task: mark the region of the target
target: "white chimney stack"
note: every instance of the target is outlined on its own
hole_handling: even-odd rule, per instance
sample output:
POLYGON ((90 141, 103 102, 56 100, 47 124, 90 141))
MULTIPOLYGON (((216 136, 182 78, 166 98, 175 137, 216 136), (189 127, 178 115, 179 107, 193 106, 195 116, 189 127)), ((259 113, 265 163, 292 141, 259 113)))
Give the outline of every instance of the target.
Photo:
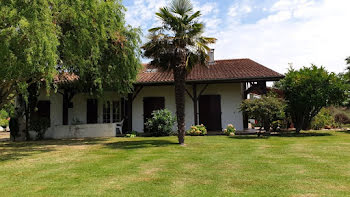
POLYGON ((215 62, 214 54, 215 50, 216 49, 210 49, 209 56, 209 62, 207 63, 212 64, 216 63, 215 62))

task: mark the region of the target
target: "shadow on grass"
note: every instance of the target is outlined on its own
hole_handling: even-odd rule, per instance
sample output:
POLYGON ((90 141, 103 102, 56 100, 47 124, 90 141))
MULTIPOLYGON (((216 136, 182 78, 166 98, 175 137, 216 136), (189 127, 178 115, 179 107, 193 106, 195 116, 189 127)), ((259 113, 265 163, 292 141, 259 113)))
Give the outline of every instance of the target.
MULTIPOLYGON (((314 137, 329 136, 333 136, 333 135, 329 133, 319 132, 302 132, 298 134, 294 132, 284 132, 280 133, 273 133, 269 135, 263 134, 260 137, 256 134, 251 134, 247 135, 241 134, 234 136, 233 136, 229 138, 238 139, 267 139, 270 137, 314 137)), ((347 131, 342 131, 345 132, 347 131)), ((349 133, 350 135, 350 132, 348 132, 349 133)))
POLYGON ((51 140, 39 141, 17 142, 0 142, 0 162, 4 161, 21 159, 21 158, 37 154, 49 152, 54 151, 56 150, 55 146, 71 146, 88 145, 92 145, 100 143, 101 141, 105 141, 107 139, 99 138, 92 138, 88 139, 81 139, 59 140, 51 140))
POLYGON ((122 141, 110 143, 106 143, 105 145, 109 148, 114 149, 137 149, 146 148, 159 147, 174 146, 179 144, 177 143, 166 140, 139 140, 137 141, 122 141))
POLYGON ((348 130, 345 130, 341 131, 337 131, 343 133, 350 134, 350 131, 348 130))
POLYGON ((283 132, 278 134, 272 135, 270 136, 283 137, 314 137, 329 136, 333 136, 333 135, 329 133, 319 132, 302 132, 298 134, 299 133, 283 132))
POLYGON ((244 135, 240 134, 242 135, 231 136, 228 138, 237 139, 268 139, 269 137, 270 136, 266 136, 250 135, 244 135))

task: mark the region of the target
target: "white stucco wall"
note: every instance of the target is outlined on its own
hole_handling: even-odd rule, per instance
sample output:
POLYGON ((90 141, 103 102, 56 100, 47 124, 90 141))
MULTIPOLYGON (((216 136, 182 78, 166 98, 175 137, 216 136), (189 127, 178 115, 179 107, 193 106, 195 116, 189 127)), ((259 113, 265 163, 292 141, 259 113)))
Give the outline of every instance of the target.
POLYGON ((37 100, 50 101, 50 112, 51 126, 62 125, 62 119, 63 107, 62 109, 63 102, 63 98, 61 94, 52 92, 50 95, 47 95, 45 90, 40 91, 40 95, 37 100))
MULTIPOLYGON (((70 138, 97 137, 110 137, 115 136, 116 133, 115 124, 95 124, 83 125, 87 123, 86 116, 87 99, 91 99, 96 98, 88 94, 78 94, 74 96, 71 102, 73 102, 73 108, 68 109, 68 125, 62 125, 63 121, 63 98, 62 94, 58 93, 52 92, 48 96, 43 89, 38 99, 39 100, 50 101, 50 111, 51 127, 46 131, 45 138, 55 139, 70 138), (75 120, 79 120, 80 125, 70 126, 75 120)), ((103 103, 106 101, 119 101, 120 97, 117 93, 111 92, 106 92, 104 97, 98 98, 98 123, 103 123, 103 103)))
MULTIPOLYGON (((237 130, 243 130, 243 118, 242 114, 238 109, 240 104, 242 100, 241 89, 241 83, 224 83, 222 84, 210 84, 207 88, 202 95, 220 95, 221 97, 222 127, 225 128, 229 124, 234 124, 237 130)), ((174 86, 145 86, 140 92, 135 99, 133 103, 132 120, 133 124, 132 125, 133 130, 140 132, 143 132, 144 128, 143 123, 143 97, 165 97, 165 108, 169 109, 175 115, 176 110, 175 101, 175 97, 174 86)), ((185 121, 186 130, 190 128, 190 126, 194 124, 194 114, 193 103, 190 97, 186 93, 185 107, 186 105, 185 112, 186 116, 185 121)), ((205 85, 197 85, 197 95, 202 90, 205 85)), ((187 85, 187 89, 192 93, 192 87, 187 85)))
MULTIPOLYGON (((74 96, 72 100, 73 104, 73 108, 69 108, 68 113, 68 123, 72 124, 74 119, 80 121, 82 125, 68 126, 62 126, 62 114, 63 96, 58 93, 53 93, 48 97, 43 90, 38 100, 49 100, 51 103, 50 107, 51 127, 48 129, 46 137, 55 139, 62 138, 100 137, 115 136, 115 128, 111 128, 111 125, 107 124, 95 124, 83 125, 86 124, 86 113, 87 99, 92 99, 93 97, 88 94, 78 94, 74 96)), ((210 84, 203 93, 202 95, 221 95, 221 111, 222 127, 225 128, 229 124, 234 124, 237 130, 243 130, 243 117, 238 108, 242 100, 241 89, 241 83, 224 83, 222 84, 210 84)), ((132 129, 139 132, 143 132, 144 128, 143 117, 143 97, 165 97, 165 108, 169 109, 174 115, 176 111, 174 86, 145 86, 139 93, 133 102, 132 115, 132 129)), ((103 123, 103 105, 104 101, 116 101, 120 100, 120 96, 113 92, 107 92, 103 98, 98 98, 98 123, 103 123)), ((194 124, 194 115, 193 102, 186 92, 185 105, 186 105, 185 112, 186 116, 185 120, 186 130, 190 128, 190 126, 194 124)), ((197 95, 203 89, 205 85, 197 85, 197 95)), ((187 86, 187 88, 192 94, 192 86, 187 86)))

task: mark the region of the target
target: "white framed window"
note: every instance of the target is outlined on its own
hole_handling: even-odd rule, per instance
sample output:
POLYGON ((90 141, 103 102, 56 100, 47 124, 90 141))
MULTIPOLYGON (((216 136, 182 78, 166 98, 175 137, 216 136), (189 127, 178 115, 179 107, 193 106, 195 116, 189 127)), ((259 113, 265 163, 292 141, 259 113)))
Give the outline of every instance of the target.
POLYGON ((112 114, 113 114, 112 121, 115 122, 120 122, 121 120, 121 102, 119 101, 113 101, 112 114))
POLYGON ((106 101, 103 105, 103 123, 111 123, 120 122, 122 118, 121 115, 121 102, 119 101, 106 101))
POLYGON ((111 121, 111 106, 110 101, 108 101, 104 103, 103 106, 103 123, 110 123, 111 121))

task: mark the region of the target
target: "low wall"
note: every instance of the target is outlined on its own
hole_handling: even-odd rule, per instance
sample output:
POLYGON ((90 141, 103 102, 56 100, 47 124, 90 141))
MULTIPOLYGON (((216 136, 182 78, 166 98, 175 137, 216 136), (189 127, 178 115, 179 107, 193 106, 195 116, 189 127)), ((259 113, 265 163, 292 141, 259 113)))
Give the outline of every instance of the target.
POLYGON ((98 137, 112 137, 116 136, 116 124, 114 123, 111 123, 107 124, 95 124, 73 125, 69 125, 55 126, 48 128, 48 129, 45 134, 45 138, 48 139, 58 139, 73 138, 77 138, 98 137))

